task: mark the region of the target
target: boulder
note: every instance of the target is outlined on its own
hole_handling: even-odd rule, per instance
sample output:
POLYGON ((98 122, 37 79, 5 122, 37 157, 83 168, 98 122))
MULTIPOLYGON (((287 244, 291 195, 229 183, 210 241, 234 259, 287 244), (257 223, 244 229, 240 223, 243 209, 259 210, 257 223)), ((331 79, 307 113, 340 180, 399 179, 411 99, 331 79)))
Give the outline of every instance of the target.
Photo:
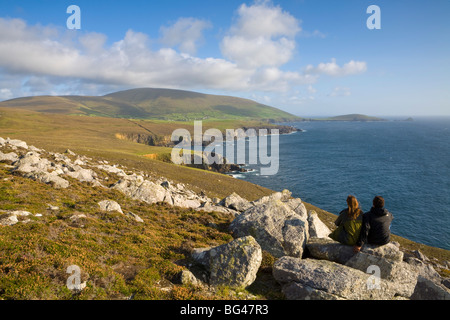
POLYGON ((290 282, 282 287, 282 291, 285 296, 287 300, 347 300, 343 298, 333 294, 328 293, 325 291, 312 288, 306 285, 301 284, 296 282, 290 282))
POLYGON ((179 278, 179 282, 184 285, 190 285, 195 287, 202 286, 202 282, 198 279, 195 276, 191 271, 187 270, 182 270, 178 276, 179 278))
POLYGON ((308 230, 307 221, 303 219, 300 215, 291 210, 289 206, 279 200, 275 201, 263 202, 248 209, 234 219, 230 225, 230 229, 236 237, 253 236, 263 249, 267 251, 275 257, 281 257, 287 255, 297 257, 301 257, 308 237, 308 230))
POLYGON ((228 214, 233 217, 237 217, 236 216, 241 213, 237 211, 229 208, 218 205, 216 205, 212 204, 208 202, 203 204, 202 205, 194 210, 198 211, 213 212, 217 212, 221 213, 228 214))
POLYGON ((172 194, 172 196, 171 197, 169 193, 169 198, 167 199, 171 199, 172 203, 169 202, 171 205, 183 208, 197 208, 201 206, 201 202, 197 199, 191 197, 187 197, 183 195, 179 194, 172 194))
POLYGON ((442 281, 441 277, 437 271, 432 267, 432 265, 416 258, 410 257, 407 258, 403 260, 413 267, 418 273, 420 275, 435 282, 440 282, 442 281))
POLYGON ((307 220, 308 216, 306 207, 305 206, 300 198, 292 198, 285 201, 281 201, 284 203, 292 210, 296 213, 300 215, 303 218, 301 219, 307 220))
POLYGON ((66 173, 66 175, 67 175, 81 182, 91 182, 95 181, 96 174, 93 170, 80 168, 81 169, 79 169, 75 171, 66 173))
POLYGON ((5 215, 1 215, 0 218, 0 225, 5 226, 11 226, 17 224, 19 221, 16 215, 7 214, 5 215))
POLYGON ((98 165, 97 168, 104 171, 109 173, 116 174, 121 177, 127 176, 126 175, 126 174, 122 169, 115 167, 117 166, 106 165, 108 164, 104 164, 102 165, 98 165))
POLYGON ((417 284, 413 293, 411 297, 410 296, 411 300, 450 300, 450 290, 444 286, 424 277, 420 275, 418 277, 417 284))
POLYGON ((317 259, 321 259, 335 262, 345 264, 350 258, 354 256, 353 247, 342 244, 329 238, 322 238, 310 237, 307 243, 306 247, 310 256, 317 259))
POLYGON ((248 236, 236 239, 227 244, 212 248, 199 249, 195 250, 192 256, 196 261, 204 266, 209 273, 209 284, 215 286, 225 285, 235 288, 242 288, 251 285, 254 281, 262 260, 262 249, 253 237, 248 236))
POLYGON ((251 202, 251 204, 256 206, 270 202, 273 202, 278 200, 283 202, 287 202, 290 198, 292 193, 288 190, 287 191, 286 189, 281 192, 276 192, 270 195, 266 196, 263 197, 257 200, 251 202))
POLYGON ((283 285, 283 289, 289 299, 335 299, 368 300, 393 299, 397 292, 395 285, 386 280, 380 279, 377 286, 371 286, 372 276, 359 270, 333 262, 324 260, 302 259, 285 256, 276 261, 273 267, 273 276, 279 283, 283 285))
POLYGON ((13 146, 19 148, 28 149, 28 146, 26 142, 19 140, 15 139, 11 139, 7 138, 6 141, 10 146, 13 146))
POLYGON ((0 137, 0 147, 4 146, 6 144, 6 140, 4 138, 0 137))
POLYGON ((237 194, 234 191, 233 193, 223 199, 219 204, 225 207, 241 212, 246 210, 253 206, 252 205, 248 200, 247 200, 241 197, 237 194))
POLYGON ((108 212, 116 211, 123 214, 123 212, 120 205, 115 201, 111 200, 103 200, 98 203, 99 206, 101 211, 108 212))
POLYGON ((371 268, 375 267, 381 279, 385 279, 395 283, 397 290, 397 294, 403 297, 409 297, 413 294, 417 281, 418 275, 418 271, 408 264, 398 259, 398 255, 393 254, 393 248, 397 248, 393 244, 388 244, 377 248, 364 248, 347 261, 345 265, 365 272, 371 268))
POLYGON ((141 218, 137 215, 131 212, 127 212, 126 215, 131 218, 137 222, 141 222, 140 223, 144 222, 142 218, 141 218))
POLYGON ((69 183, 68 181, 60 177, 56 174, 52 173, 38 171, 34 171, 23 175, 26 177, 36 181, 51 185, 52 186, 56 189, 64 189, 68 188, 70 184, 69 183))
MULTIPOLYGON (((26 217, 34 214, 27 211, 20 210, 12 211, 5 211, 1 210, 0 212, 5 213, 1 215, 0 216, 0 225, 7 226, 11 226, 17 224, 19 221, 18 217, 26 217)), ((23 219, 22 222, 26 222, 23 219)))
POLYGON ((12 164, 15 165, 14 171, 24 174, 24 173, 39 172, 43 172, 48 173, 48 170, 52 168, 51 162, 47 159, 41 158, 39 153, 33 152, 29 152, 21 157, 17 161, 12 164))
POLYGON ((0 162, 7 161, 14 162, 18 161, 19 158, 17 154, 13 152, 7 153, 9 154, 4 154, 4 153, 0 151, 0 162))
POLYGON ((362 247, 361 250, 362 253, 366 253, 375 256, 380 257, 397 262, 402 262, 403 260, 404 254, 401 250, 400 252, 399 246, 396 245, 392 242, 389 243, 381 246, 375 245, 371 245, 367 244, 362 247))
POLYGON ((166 202, 170 203, 172 200, 170 193, 160 185, 158 185, 150 181, 146 180, 141 176, 128 176, 121 179, 115 184, 111 188, 115 189, 120 191, 130 198, 152 204, 159 202, 166 202))
POLYGON ((309 235, 310 237, 321 238, 328 238, 328 236, 331 232, 329 228, 322 222, 315 211, 309 211, 308 214, 309 235))

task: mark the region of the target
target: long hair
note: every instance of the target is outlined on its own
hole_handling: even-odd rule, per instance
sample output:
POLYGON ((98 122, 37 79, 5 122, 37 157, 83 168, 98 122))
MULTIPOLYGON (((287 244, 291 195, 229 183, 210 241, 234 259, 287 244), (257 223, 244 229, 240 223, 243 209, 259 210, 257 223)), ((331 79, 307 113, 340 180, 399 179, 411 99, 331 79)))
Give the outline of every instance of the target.
POLYGON ((348 214, 351 219, 357 219, 358 217, 362 212, 363 211, 359 208, 359 204, 357 200, 353 195, 349 195, 347 198, 348 210, 348 214))

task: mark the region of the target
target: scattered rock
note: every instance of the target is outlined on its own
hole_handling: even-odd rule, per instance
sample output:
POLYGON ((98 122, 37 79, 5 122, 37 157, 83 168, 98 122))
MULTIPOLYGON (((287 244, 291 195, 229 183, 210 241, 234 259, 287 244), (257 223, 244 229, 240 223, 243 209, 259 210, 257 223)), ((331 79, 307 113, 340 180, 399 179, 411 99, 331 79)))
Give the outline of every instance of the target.
POLYGON ((70 156, 75 156, 76 154, 69 149, 68 149, 64 152, 67 154, 72 155, 70 156))
POLYGON ((422 261, 426 261, 424 262, 430 261, 420 250, 417 250, 413 251, 413 253, 416 257, 418 259, 422 261))
POLYGON ((252 236, 245 237, 236 239, 227 244, 212 248, 208 248, 194 251, 193 257, 196 261, 204 266, 209 272, 209 284, 213 286, 225 285, 235 288, 246 287, 252 284, 256 278, 257 272, 261 264, 262 258, 262 249, 252 236))
POLYGON ((67 175, 81 182, 94 182, 96 178, 96 173, 90 169, 84 169, 80 168, 80 169, 75 171, 66 173, 66 175, 67 175))
POLYGON ((14 162, 18 161, 19 158, 17 154, 13 152, 7 153, 9 154, 4 154, 4 153, 0 151, 0 162, 7 161, 14 162))
POLYGON ((183 285, 191 285, 195 287, 201 286, 202 284, 200 280, 196 278, 194 274, 191 271, 187 270, 182 270, 179 275, 179 282, 183 285))
POLYGON ((137 222, 140 222, 141 223, 145 221, 137 215, 131 212, 127 212, 126 215, 133 219, 137 222))
POLYGON ((141 176, 128 176, 121 179, 115 184, 112 187, 112 188, 120 191, 130 198, 152 204, 160 202, 172 202, 172 198, 170 193, 164 188, 160 185, 158 185, 150 181, 146 180, 141 176))
POLYGON ((26 142, 19 140, 15 139, 11 139, 7 138, 6 141, 6 143, 12 146, 19 148, 28 149, 28 146, 26 142))
POLYGON ((253 206, 252 205, 248 200, 247 200, 241 197, 237 194, 234 191, 232 194, 224 198, 219 204, 225 207, 241 212, 246 210, 253 206))
POLYGON ((116 201, 110 200, 104 200, 98 203, 101 211, 108 212, 116 211, 123 214, 123 212, 120 206, 116 201))
POLYGON ((255 201, 251 202, 252 205, 258 206, 262 204, 270 202, 274 202, 278 200, 283 202, 287 202, 290 198, 292 193, 288 190, 287 191, 286 189, 281 192, 276 192, 270 195, 266 196, 263 197, 255 201))
POLYGON ((207 202, 195 209, 196 211, 215 212, 223 213, 231 215, 232 217, 236 217, 236 216, 241 213, 237 211, 229 208, 218 205, 215 205, 208 202, 207 202))
POLYGON ((17 224, 19 221, 17 217, 18 216, 12 215, 4 215, 0 216, 0 225, 7 226, 11 226, 17 224))
POLYGON ((55 206, 48 204, 47 203, 48 208, 47 206, 47 210, 55 211, 59 211, 61 209, 57 206, 55 206))

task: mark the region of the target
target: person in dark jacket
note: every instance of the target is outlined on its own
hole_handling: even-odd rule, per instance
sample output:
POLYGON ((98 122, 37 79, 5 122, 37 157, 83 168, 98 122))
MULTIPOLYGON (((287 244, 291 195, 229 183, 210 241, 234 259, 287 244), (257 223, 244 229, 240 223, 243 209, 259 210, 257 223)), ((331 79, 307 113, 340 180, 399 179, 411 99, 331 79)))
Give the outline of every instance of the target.
POLYGON ((386 209, 384 208, 385 204, 384 198, 380 196, 376 196, 373 200, 373 206, 370 211, 363 215, 363 221, 361 230, 359 238, 354 248, 354 252, 359 252, 362 246, 366 243, 374 245, 384 245, 390 242, 390 225, 393 219, 393 215, 386 209))

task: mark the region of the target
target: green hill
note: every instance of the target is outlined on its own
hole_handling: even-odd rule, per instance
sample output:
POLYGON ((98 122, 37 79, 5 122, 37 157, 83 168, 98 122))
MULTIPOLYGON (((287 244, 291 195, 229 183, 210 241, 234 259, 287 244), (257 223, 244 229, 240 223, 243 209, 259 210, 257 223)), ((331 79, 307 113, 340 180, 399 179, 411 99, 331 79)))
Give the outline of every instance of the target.
POLYGON ((228 96, 211 95, 188 91, 168 89, 141 88, 122 91, 98 97, 92 96, 43 96, 19 98, 1 102, 0 107, 16 108, 47 113, 72 114, 121 118, 169 120, 181 121, 204 120, 250 120, 285 121, 300 120, 300 118, 278 109, 251 100, 228 96))

